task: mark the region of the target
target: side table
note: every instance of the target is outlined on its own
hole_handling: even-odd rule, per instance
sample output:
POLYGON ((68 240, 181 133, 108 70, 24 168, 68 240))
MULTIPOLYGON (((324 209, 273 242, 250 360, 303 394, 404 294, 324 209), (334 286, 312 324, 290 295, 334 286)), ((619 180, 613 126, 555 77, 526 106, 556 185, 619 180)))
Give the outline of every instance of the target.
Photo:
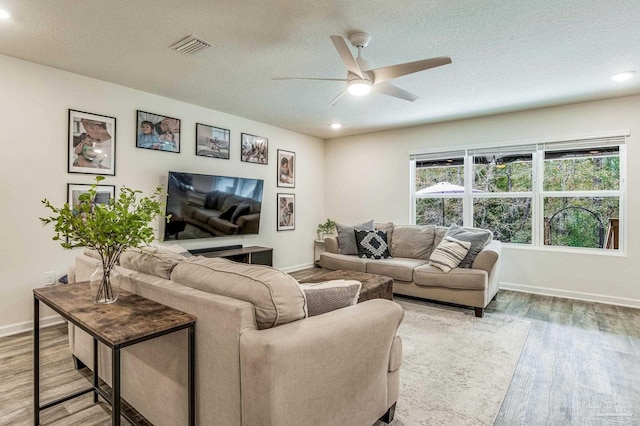
POLYGON ((319 262, 321 253, 325 252, 325 244, 324 240, 320 239, 316 239, 314 242, 314 265, 318 267, 320 266, 319 262))
MULTIPOLYGON (((120 349, 183 329, 188 329, 188 425, 195 426, 195 327, 196 317, 178 310, 160 304, 133 293, 121 290, 117 302, 106 305, 93 303, 88 282, 84 282, 34 289, 34 425, 40 425, 40 411, 93 391, 94 404, 101 395, 112 407, 112 425, 121 425, 120 349), (40 301, 50 307, 65 319, 82 329, 93 337, 93 362, 94 366, 92 386, 75 392, 44 404, 40 405, 40 380, 39 305, 40 301), (112 385, 111 394, 99 387, 98 358, 98 341, 102 343, 112 350, 112 385)), ((135 420, 126 417, 135 425, 135 420)))

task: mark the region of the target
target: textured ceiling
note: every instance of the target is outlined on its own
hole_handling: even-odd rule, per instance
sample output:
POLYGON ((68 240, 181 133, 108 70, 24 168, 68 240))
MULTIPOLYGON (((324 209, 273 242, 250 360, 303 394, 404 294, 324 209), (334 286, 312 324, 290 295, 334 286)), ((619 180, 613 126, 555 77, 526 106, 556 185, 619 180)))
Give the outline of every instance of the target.
POLYGON ((640 0, 460 0, 456 1, 404 0, 264 0, 260 1, 164 0, 0 0, 0 5, 10 9, 16 19, 0 23, 0 54, 27 60, 323 138, 329 138, 467 117, 640 93, 640 76, 621 84, 608 79, 614 73, 631 69, 640 71, 640 0), (374 93, 362 98, 345 97, 333 108, 327 105, 344 87, 344 83, 315 81, 272 81, 276 76, 345 78, 346 72, 328 36, 334 34, 346 36, 357 31, 367 31, 373 39, 363 54, 373 68, 438 56, 451 56, 452 64, 395 79, 392 83, 421 97, 413 103, 374 93), (216 46, 189 56, 181 55, 168 47, 192 33, 216 46), (345 125, 338 131, 328 128, 333 120, 345 125))

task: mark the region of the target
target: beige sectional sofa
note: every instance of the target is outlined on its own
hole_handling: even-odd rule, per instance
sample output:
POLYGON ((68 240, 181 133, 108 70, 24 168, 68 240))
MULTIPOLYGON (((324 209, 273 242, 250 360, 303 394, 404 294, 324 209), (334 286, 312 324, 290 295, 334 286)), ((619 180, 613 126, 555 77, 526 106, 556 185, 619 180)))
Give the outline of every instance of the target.
MULTIPOLYGON (((455 268, 447 273, 429 264, 429 258, 434 249, 440 243, 447 231, 447 227, 428 225, 398 225, 391 223, 377 223, 375 229, 386 231, 391 258, 383 259, 360 258, 356 255, 339 254, 338 238, 334 236, 325 239, 325 252, 320 255, 320 267, 332 270, 344 269, 388 276, 394 279, 393 293, 414 297, 469 306, 474 308, 477 317, 482 317, 485 308, 497 293, 500 264, 501 242, 492 239, 476 257, 470 268, 455 268)), ((474 229, 464 228, 470 232, 474 229)))
MULTIPOLYGON (((122 254, 119 270, 123 289, 196 316, 196 419, 198 425, 252 426, 311 426, 344 424, 370 426, 380 418, 392 418, 399 391, 399 370, 402 359, 402 343, 396 333, 404 314, 401 306, 388 300, 372 300, 312 317, 307 316, 307 300, 297 281, 287 274, 267 266, 241 264, 218 258, 186 257, 162 251, 130 251, 122 254)), ((181 331, 122 349, 122 396, 154 424, 175 426, 187 424, 187 334, 181 331)), ((69 336, 71 352, 80 362, 92 368, 92 340, 86 333, 70 324, 69 336)), ((72 281, 86 281, 100 262, 87 252, 77 257, 69 276, 72 281)), ((100 345, 99 373, 110 384, 110 352, 100 345)))

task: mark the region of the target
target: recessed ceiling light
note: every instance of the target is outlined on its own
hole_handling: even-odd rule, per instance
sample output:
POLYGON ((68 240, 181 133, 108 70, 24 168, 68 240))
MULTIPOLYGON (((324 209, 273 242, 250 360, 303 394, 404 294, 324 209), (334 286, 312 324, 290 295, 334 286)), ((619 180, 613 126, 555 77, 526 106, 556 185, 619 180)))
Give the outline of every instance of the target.
POLYGON ((343 126, 339 123, 333 123, 329 126, 331 126, 331 128, 335 129, 339 129, 343 126))
POLYGON ((629 79, 635 76, 636 72, 636 71, 631 70, 633 71, 627 71, 615 74, 611 76, 611 79, 615 81, 624 81, 629 79))
POLYGON ((0 8, 0 19, 4 20, 12 18, 10 12, 4 9, 0 8))

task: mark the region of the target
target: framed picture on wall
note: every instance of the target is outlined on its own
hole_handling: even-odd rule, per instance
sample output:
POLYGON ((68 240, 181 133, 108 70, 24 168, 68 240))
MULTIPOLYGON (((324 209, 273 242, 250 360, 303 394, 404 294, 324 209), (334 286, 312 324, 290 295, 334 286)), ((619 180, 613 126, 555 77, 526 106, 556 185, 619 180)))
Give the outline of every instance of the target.
POLYGON ((241 161, 267 165, 268 163, 268 138, 257 136, 244 133, 241 133, 241 161))
POLYGON ((295 188, 295 153, 290 151, 282 150, 278 149, 277 152, 278 165, 278 169, 277 186, 282 187, 295 188))
MULTIPOLYGON (((67 197, 70 208, 75 209, 80 203, 80 195, 87 192, 91 187, 93 185, 87 184, 77 184, 69 183, 67 186, 67 197)), ((95 199, 96 204, 106 204, 111 199, 115 197, 115 185, 97 185, 97 191, 95 199)))
POLYGON ((136 146, 139 148, 150 149, 168 152, 180 153, 180 134, 181 120, 179 119, 137 110, 137 127, 136 146))
POLYGON ((69 109, 68 149, 68 173, 74 173, 109 175, 115 175, 116 118, 69 109))
POLYGON ((295 194, 291 194, 277 193, 277 210, 278 214, 277 231, 295 230, 295 194))
POLYGON ((196 155, 213 158, 228 159, 230 158, 230 130, 198 123, 196 123, 196 155))

